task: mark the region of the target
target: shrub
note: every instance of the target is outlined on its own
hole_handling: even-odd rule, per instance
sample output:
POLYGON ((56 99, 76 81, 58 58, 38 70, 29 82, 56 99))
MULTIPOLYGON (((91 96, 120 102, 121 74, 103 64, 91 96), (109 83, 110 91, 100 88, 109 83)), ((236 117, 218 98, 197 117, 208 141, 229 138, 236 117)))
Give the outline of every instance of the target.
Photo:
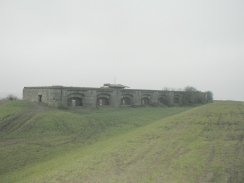
POLYGON ((212 102, 213 100, 213 93, 211 91, 207 91, 207 98, 208 102, 212 102))
POLYGON ((11 94, 6 97, 1 99, 0 100, 0 104, 1 104, 8 101, 18 100, 17 96, 15 96, 11 94))
POLYGON ((7 96, 6 99, 12 101, 13 100, 17 100, 18 99, 17 96, 15 96, 11 94, 7 96))

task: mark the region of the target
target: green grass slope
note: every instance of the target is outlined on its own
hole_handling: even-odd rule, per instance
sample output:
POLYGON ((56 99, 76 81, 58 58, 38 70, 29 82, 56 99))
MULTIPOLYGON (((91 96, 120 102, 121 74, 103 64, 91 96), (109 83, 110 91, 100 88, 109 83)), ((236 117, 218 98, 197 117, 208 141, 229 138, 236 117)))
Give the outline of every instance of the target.
POLYGON ((125 108, 116 109, 110 108, 94 109, 72 108, 68 110, 61 110, 49 108, 45 105, 40 103, 35 103, 23 101, 14 101, 0 105, 0 179, 4 182, 21 182, 22 176, 27 177, 32 175, 26 176, 24 170, 28 168, 32 168, 40 163, 49 161, 58 157, 62 157, 67 154, 86 147, 96 142, 99 143, 114 136, 128 133, 133 130, 152 123, 157 120, 176 114, 189 109, 189 108, 125 108))
POLYGON ((244 104, 240 102, 217 102, 194 108, 129 108, 113 109, 109 108, 88 110, 76 108, 68 111, 47 108, 38 104, 20 101, 5 104, 0 106, 0 127, 1 131, 0 154, 1 159, 0 168, 0 179, 4 182, 177 182, 221 182, 244 182, 244 104))

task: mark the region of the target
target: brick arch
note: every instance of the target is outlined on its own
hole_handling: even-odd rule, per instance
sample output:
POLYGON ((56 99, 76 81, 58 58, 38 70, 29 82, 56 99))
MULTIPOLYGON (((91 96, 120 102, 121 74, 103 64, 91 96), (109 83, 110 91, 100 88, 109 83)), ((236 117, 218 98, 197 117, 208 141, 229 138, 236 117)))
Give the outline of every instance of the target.
POLYGON ((84 98, 84 94, 78 93, 71 93, 67 95, 67 98, 76 98, 74 97, 80 98, 84 98))
POLYGON ((147 94, 142 94, 142 98, 145 97, 150 98, 151 96, 151 94, 145 93, 147 94))
POLYGON ((102 94, 98 94, 97 97, 97 103, 96 101, 97 105, 109 105, 110 99, 110 95, 109 94, 101 93, 102 94))
POLYGON ((141 100, 141 105, 149 105, 150 103, 151 94, 145 93, 143 95, 142 93, 141 100))
POLYGON ((124 97, 131 98, 132 100, 133 96, 132 94, 125 93, 124 95, 123 93, 121 97, 124 97))
POLYGON ((131 98, 126 97, 122 97, 124 98, 121 98, 121 105, 131 105, 131 98))
POLYGON ((132 104, 132 100, 133 96, 130 94, 123 94, 121 97, 121 105, 131 105, 132 104))
POLYGON ((150 101, 150 98, 148 97, 142 97, 141 100, 141 104, 144 105, 149 105, 150 101))
POLYGON ((81 106, 83 105, 83 101, 84 95, 79 93, 72 93, 68 95, 67 98, 67 105, 70 106, 81 106))

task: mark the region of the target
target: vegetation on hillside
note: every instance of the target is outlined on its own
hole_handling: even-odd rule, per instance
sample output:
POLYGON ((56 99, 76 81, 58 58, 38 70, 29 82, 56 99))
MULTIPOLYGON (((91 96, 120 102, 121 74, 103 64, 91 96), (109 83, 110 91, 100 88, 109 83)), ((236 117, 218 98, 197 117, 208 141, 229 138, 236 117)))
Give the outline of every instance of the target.
MULTIPOLYGON (((191 86, 187 86, 183 89, 180 88, 175 90, 174 88, 171 88, 171 91, 177 91, 181 92, 181 106, 195 106, 207 103, 209 103, 213 102, 213 93, 210 91, 202 92, 196 89, 195 87, 191 86), (182 92, 183 91, 185 92, 182 92)), ((176 105, 174 104, 172 105, 169 97, 166 97, 161 99, 161 103, 166 104, 164 105, 169 106, 171 107, 176 105)), ((166 87, 165 86, 163 90, 168 91, 170 91, 170 88, 166 87)))
POLYGON ((207 91, 206 94, 199 91, 194 87, 190 86, 186 86, 184 89, 185 92, 183 93, 182 100, 182 104, 183 106, 187 105, 189 106, 199 104, 204 104, 207 102, 205 101, 209 102, 213 102, 213 93, 211 91, 207 91), (206 99, 207 97, 207 100, 206 99))
POLYGON ((74 108, 69 108, 69 110, 61 110, 49 108, 43 103, 37 103, 22 101, 12 101, 0 105, 0 156, 2 160, 0 164, 0 174, 12 177, 12 173, 20 171, 25 167, 31 167, 36 164, 53 159, 54 157, 61 156, 69 152, 93 143, 97 141, 100 142, 122 133, 124 134, 129 132, 134 129, 147 125, 159 119, 179 113, 188 109, 189 108, 183 108, 173 109, 167 108, 163 110, 160 108, 148 108, 150 107, 136 109, 132 108, 126 108, 116 109, 108 107, 97 109, 84 109, 80 107, 74 108))
POLYGON ((216 102, 193 108, 153 108, 149 107, 141 108, 126 108, 114 109, 110 108, 94 109, 70 108, 66 111, 48 108, 41 104, 22 101, 14 101, 0 105, 0 155, 1 159, 0 166, 0 179, 4 182, 201 182, 218 182, 223 183, 244 182, 244 159, 243 155, 244 149, 244 104, 240 102, 216 102))
POLYGON ((8 97, 2 98, 0 100, 0 104, 1 104, 5 102, 14 100, 18 100, 18 99, 15 95, 11 94, 7 96, 8 97))

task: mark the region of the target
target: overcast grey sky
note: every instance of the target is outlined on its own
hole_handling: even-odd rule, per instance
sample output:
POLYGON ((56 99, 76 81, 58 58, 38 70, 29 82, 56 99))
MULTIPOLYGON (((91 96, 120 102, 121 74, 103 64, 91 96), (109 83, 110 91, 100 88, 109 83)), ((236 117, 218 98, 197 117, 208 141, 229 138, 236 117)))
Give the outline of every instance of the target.
POLYGON ((1 93, 21 93, 24 86, 48 86, 55 85, 89 87, 99 87, 106 83, 113 83, 116 76, 116 83, 124 84, 133 88, 144 89, 183 88, 188 85, 193 86, 202 91, 211 90, 214 94, 214 99, 228 100, 227 99, 244 101, 244 0, 165 0, 152 1, 140 0, 117 0, 65 0, 0 0, 0 63, 1 69, 0 73, 1 93))

